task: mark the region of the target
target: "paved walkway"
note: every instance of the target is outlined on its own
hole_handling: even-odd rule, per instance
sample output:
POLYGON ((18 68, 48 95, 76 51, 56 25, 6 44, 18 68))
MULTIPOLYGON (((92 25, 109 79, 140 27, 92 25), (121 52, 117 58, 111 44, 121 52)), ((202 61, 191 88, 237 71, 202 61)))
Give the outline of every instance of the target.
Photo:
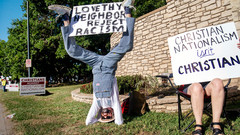
POLYGON ((12 135, 14 134, 12 130, 11 130, 13 127, 13 122, 12 124, 11 119, 7 119, 6 117, 7 115, 5 111, 6 111, 4 106, 1 104, 0 105, 0 135, 12 135))

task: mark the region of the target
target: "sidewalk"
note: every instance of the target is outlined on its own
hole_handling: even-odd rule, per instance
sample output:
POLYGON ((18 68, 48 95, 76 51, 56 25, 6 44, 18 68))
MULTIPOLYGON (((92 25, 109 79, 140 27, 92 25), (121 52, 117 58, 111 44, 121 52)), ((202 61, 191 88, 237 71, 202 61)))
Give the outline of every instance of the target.
POLYGON ((0 105, 0 135, 13 135, 13 131, 11 130, 13 127, 13 122, 12 124, 11 119, 6 119, 7 114, 6 114, 4 106, 1 104, 0 105))

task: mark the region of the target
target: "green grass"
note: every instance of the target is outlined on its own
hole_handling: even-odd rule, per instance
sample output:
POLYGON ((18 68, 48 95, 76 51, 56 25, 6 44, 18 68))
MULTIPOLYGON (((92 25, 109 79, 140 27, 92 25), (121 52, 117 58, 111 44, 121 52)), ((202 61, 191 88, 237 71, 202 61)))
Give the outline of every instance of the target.
MULTIPOLYGON (((58 135, 65 134, 63 135, 81 134, 85 135, 92 134, 104 135, 109 134, 119 135, 132 134, 140 134, 138 135, 147 134, 151 135, 153 134, 168 135, 172 135, 191 134, 193 127, 192 127, 184 133, 179 132, 177 128, 178 126, 178 117, 177 113, 169 113, 171 114, 161 113, 149 112, 142 116, 124 116, 124 124, 119 126, 118 126, 113 123, 97 123, 92 125, 86 126, 85 121, 88 111, 91 105, 89 104, 73 101, 71 97, 71 91, 80 87, 80 85, 76 85, 72 86, 65 86, 61 87, 47 88, 47 91, 51 94, 46 96, 19 96, 19 92, 5 92, 7 93, 0 92, 0 102, 6 106, 10 114, 15 113, 13 120, 16 124, 15 129, 16 133, 20 134, 29 135, 58 135)), ((225 134, 240 134, 240 117, 236 117, 230 120, 234 126, 236 130, 232 131, 229 126, 225 126, 225 134)), ((204 121, 206 130, 205 134, 211 134, 209 127, 209 123, 212 121, 206 116, 204 116, 204 121)), ((226 121, 223 117, 222 122, 226 121)))

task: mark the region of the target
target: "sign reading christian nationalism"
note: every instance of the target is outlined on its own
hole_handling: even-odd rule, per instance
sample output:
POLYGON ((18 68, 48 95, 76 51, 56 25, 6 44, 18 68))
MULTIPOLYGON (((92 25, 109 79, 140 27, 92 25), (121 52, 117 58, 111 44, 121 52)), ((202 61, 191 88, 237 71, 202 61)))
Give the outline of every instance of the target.
POLYGON ((41 94, 45 94, 46 78, 47 77, 30 77, 26 78, 20 78, 20 95, 32 95, 41 94))
POLYGON ((88 5, 78 6, 74 6, 73 8, 71 20, 71 26, 72 28, 69 36, 77 36, 88 35, 99 34, 117 32, 121 32, 126 31, 126 27, 125 14, 124 8, 121 6, 121 2, 117 2, 115 3, 107 3, 88 5))
POLYGON ((174 81, 177 85, 198 82, 210 81, 215 78, 219 78, 223 79, 240 77, 240 49, 238 49, 236 44, 240 42, 239 41, 234 22, 223 24, 199 29, 187 32, 168 38, 168 41, 171 58, 172 68, 174 79, 174 81))

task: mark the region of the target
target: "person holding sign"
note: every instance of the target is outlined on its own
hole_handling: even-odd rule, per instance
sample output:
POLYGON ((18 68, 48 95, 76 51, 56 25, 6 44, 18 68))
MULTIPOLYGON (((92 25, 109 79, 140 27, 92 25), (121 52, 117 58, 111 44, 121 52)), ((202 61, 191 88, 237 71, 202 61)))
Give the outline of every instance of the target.
POLYGON ((204 96, 211 96, 212 110, 213 117, 211 126, 214 135, 217 134, 224 134, 221 128, 220 118, 223 108, 225 96, 224 91, 224 87, 222 79, 233 78, 240 77, 240 70, 239 51, 236 47, 240 48, 239 40, 234 22, 227 22, 229 23, 220 24, 197 29, 185 32, 168 38, 168 42, 174 79, 174 83, 177 85, 187 84, 184 90, 185 93, 191 96, 191 102, 194 116, 196 121, 195 130, 192 134, 202 134, 202 121, 204 101, 204 96))
MULTIPOLYGON (((188 94, 191 95, 191 102, 194 115, 196 122, 195 129, 196 130, 191 133, 194 135, 201 135, 203 134, 202 127, 203 105, 204 107, 204 96, 211 96, 212 106, 213 119, 211 125, 211 127, 213 131, 213 135, 223 135, 224 133, 222 129, 221 128, 220 118, 222 111, 224 103, 224 95, 225 97, 224 89, 224 85, 222 80, 218 78, 216 78, 209 82, 193 83, 190 85, 184 85, 185 89, 184 88, 183 92, 188 94)), ((240 50, 240 43, 238 43, 237 46, 240 50)))
MULTIPOLYGON (((74 37, 69 37, 71 27, 69 21, 69 16, 70 10, 67 8, 61 8, 60 12, 65 10, 66 13, 62 12, 64 25, 65 26, 61 27, 65 48, 67 52, 71 57, 81 61, 89 65, 94 69, 92 69, 93 77, 93 87, 94 93, 93 98, 93 102, 88 114, 86 121, 86 125, 92 124, 98 121, 105 122, 109 122, 115 120, 115 124, 119 125, 123 124, 123 120, 119 98, 119 93, 117 85, 117 81, 115 76, 115 72, 117 68, 117 64, 123 57, 126 53, 132 50, 133 46, 134 32, 134 28, 135 18, 131 18, 131 9, 133 6, 134 1, 130 0, 125 0, 122 4, 125 10, 126 21, 127 25, 127 31, 122 33, 123 35, 118 45, 113 48, 107 55, 103 56, 87 50, 76 44, 74 37)), ((51 9, 54 10, 54 8, 51 9)))

